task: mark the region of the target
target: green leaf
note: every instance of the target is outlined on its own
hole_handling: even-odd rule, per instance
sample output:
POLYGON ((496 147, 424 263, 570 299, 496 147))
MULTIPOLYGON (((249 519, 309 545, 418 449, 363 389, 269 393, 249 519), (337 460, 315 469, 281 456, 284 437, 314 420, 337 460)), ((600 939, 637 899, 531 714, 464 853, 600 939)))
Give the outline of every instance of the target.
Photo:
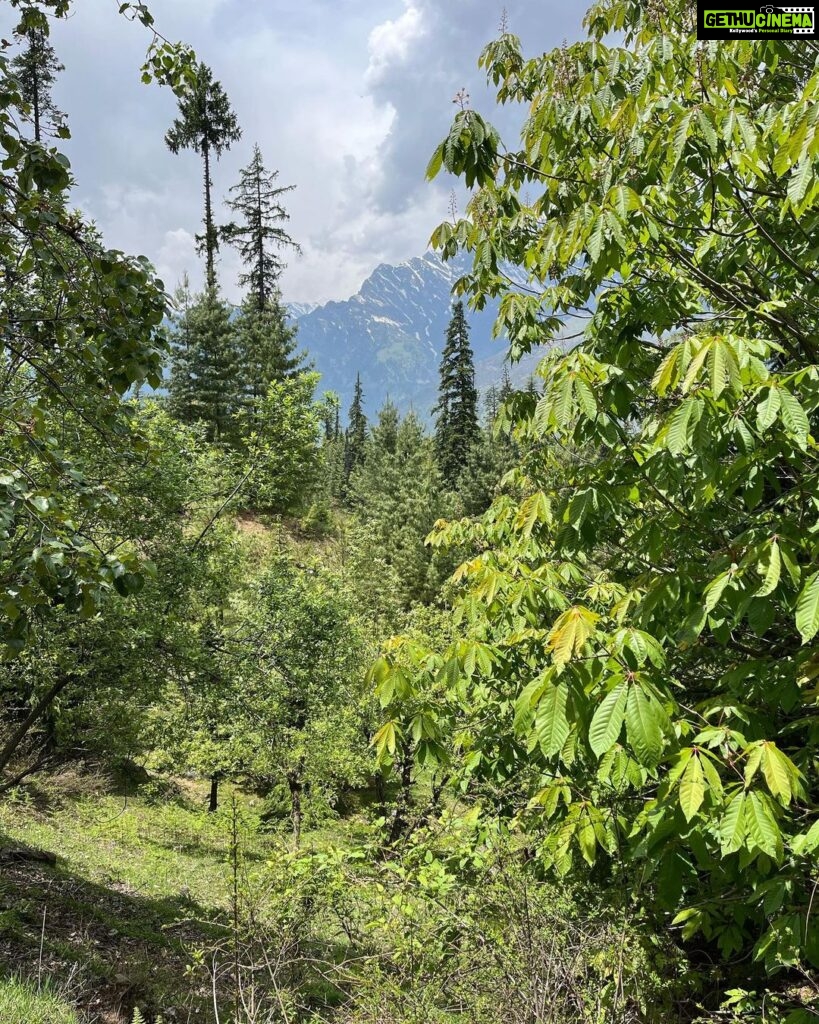
POLYGON ((792 205, 797 207, 805 196, 813 174, 812 163, 809 158, 803 158, 798 164, 792 173, 788 185, 788 197, 792 205))
POLYGON ((819 630, 819 571, 809 578, 798 598, 796 613, 796 626, 802 638, 803 645, 814 638, 819 630))
POLYGON ((727 570, 713 579, 706 588, 703 594, 704 600, 704 605, 707 612, 710 613, 716 608, 724 592, 731 581, 732 575, 731 571, 727 570))
POLYGON ((593 633, 598 616, 582 606, 575 606, 564 613, 559 617, 549 634, 547 644, 552 652, 553 659, 556 665, 563 665, 569 662, 573 656, 581 651, 593 633))
POLYGON ((777 860, 781 845, 781 835, 777 824, 762 797, 757 792, 753 792, 748 795, 745 806, 745 818, 748 836, 760 850, 772 858, 777 860))
POLYGON ((635 684, 629 688, 626 711, 627 738, 641 764, 651 767, 659 763, 663 747, 662 725, 663 717, 655 702, 644 694, 641 688, 635 684))
POLYGON ((556 685, 548 684, 539 703, 535 723, 535 728, 543 755, 549 759, 560 751, 569 735, 570 727, 566 714, 568 692, 565 684, 556 685))
POLYGON ((593 752, 599 758, 609 750, 618 739, 624 720, 628 691, 625 683, 619 683, 604 699, 595 712, 589 728, 589 743, 593 752))
POLYGON ((792 796, 791 775, 795 770, 789 759, 771 742, 766 742, 763 746, 762 768, 764 777, 773 796, 779 799, 785 804, 790 803, 792 796))
POLYGON ((688 762, 680 782, 679 794, 680 800, 680 805, 686 820, 690 822, 697 813, 703 802, 706 789, 706 784, 700 757, 695 753, 688 762))
POLYGON ((764 432, 774 423, 781 408, 780 388, 772 386, 767 390, 766 396, 757 408, 757 426, 760 432, 764 432))
POLYGON ((786 389, 782 387, 780 394, 782 419, 788 432, 799 439, 804 441, 807 437, 809 432, 809 421, 804 409, 798 400, 786 389))
POLYGON ((746 796, 744 791, 741 791, 730 801, 720 824, 720 839, 721 849, 724 856, 738 851, 743 846, 746 834, 745 813, 746 796))
POLYGON ((758 597, 764 597, 774 593, 779 583, 781 575, 781 561, 779 543, 774 538, 768 547, 767 558, 761 565, 760 571, 763 576, 762 586, 756 592, 758 597))
POLYGON ((705 140, 712 155, 716 155, 718 148, 718 140, 716 130, 712 121, 710 113, 701 108, 697 110, 697 120, 705 140))

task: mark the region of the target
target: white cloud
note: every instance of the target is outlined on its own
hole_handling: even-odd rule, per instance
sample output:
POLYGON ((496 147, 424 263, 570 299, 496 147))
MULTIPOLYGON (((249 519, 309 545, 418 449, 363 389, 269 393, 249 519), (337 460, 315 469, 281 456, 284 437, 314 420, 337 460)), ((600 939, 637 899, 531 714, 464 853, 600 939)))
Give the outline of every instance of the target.
MULTIPOLYGON (((282 283, 285 297, 298 302, 348 297, 379 262, 402 260, 423 252, 432 227, 445 216, 449 183, 425 184, 424 165, 453 117, 452 97, 461 86, 469 88, 476 106, 497 118, 475 62, 482 46, 495 33, 504 2, 509 8, 512 28, 530 49, 546 49, 577 30, 585 4, 554 0, 298 0, 154 0, 158 28, 170 37, 189 41, 226 88, 244 130, 244 137, 214 168, 215 198, 220 221, 228 215, 220 203, 258 141, 270 169, 278 168, 280 184, 298 186, 287 198, 291 234, 304 248, 304 257, 289 256, 282 283)), ((169 154, 163 140, 177 105, 168 90, 141 86, 139 70, 149 38, 143 27, 119 19, 110 0, 81 0, 71 18, 55 27, 54 43, 66 69, 56 84, 55 101, 68 112, 74 137, 67 147, 79 185, 74 201, 98 220, 107 245, 150 257, 169 288, 188 270, 195 285, 202 283, 201 261, 194 251, 193 236, 202 229, 201 164, 195 153, 169 154)), ((220 254, 220 276, 226 295, 237 300, 238 261, 227 248, 220 254)), ((0 28, 8 33, 8 22, 0 3, 0 28)))
POLYGON ((400 17, 394 20, 388 20, 372 29, 368 39, 370 58, 366 78, 369 83, 375 83, 390 65, 404 61, 413 45, 426 34, 423 12, 411 0, 407 0, 406 9, 400 17))

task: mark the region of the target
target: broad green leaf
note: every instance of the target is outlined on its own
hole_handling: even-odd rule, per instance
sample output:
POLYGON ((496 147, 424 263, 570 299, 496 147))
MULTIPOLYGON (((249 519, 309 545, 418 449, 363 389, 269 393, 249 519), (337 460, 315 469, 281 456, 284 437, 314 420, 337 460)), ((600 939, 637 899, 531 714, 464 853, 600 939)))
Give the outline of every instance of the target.
POLYGON ((663 717, 654 701, 645 695, 638 684, 629 687, 626 710, 626 723, 628 740, 640 763, 650 767, 657 764, 662 754, 663 742, 661 725, 663 717))
POLYGON ((762 768, 764 777, 773 796, 781 800, 784 804, 788 804, 792 798, 791 775, 794 769, 788 758, 771 742, 765 742, 763 746, 762 768))
POLYGON ((740 791, 733 798, 727 807, 720 824, 720 842, 723 855, 734 853, 741 849, 744 844, 746 832, 745 811, 746 795, 744 791, 740 791))
POLYGON ((566 714, 568 692, 565 684, 556 685, 548 684, 539 702, 535 722, 535 728, 543 755, 549 759, 561 750, 570 732, 570 727, 566 714))
POLYGON ((774 593, 779 583, 781 575, 781 561, 779 543, 774 538, 768 548, 766 558, 758 568, 763 576, 763 584, 757 591, 757 597, 764 597, 774 593))
POLYGON ((586 643, 593 634, 598 616, 582 606, 575 606, 564 613, 559 617, 549 634, 547 643, 552 652, 553 659, 556 665, 564 665, 583 649, 586 643))
POLYGON ((786 389, 780 389, 781 413, 783 422, 789 433, 801 440, 807 439, 809 431, 809 421, 804 409, 798 400, 786 389))
POLYGON ((796 613, 796 626, 802 638, 803 645, 814 638, 819 630, 819 571, 809 578, 798 598, 796 613))
POLYGON ((758 793, 752 791, 748 796, 745 806, 745 819, 748 836, 760 850, 776 860, 781 846, 781 835, 778 826, 762 796, 758 793))
POLYGON ((781 408, 781 403, 780 388, 772 386, 767 389, 766 396, 757 408, 757 426, 760 432, 764 432, 774 423, 781 408))
POLYGON ((589 743, 595 755, 599 758, 611 748, 618 738, 624 721, 626 704, 628 693, 626 683, 619 683, 604 699, 595 712, 589 728, 589 743))
POLYGON ((706 783, 700 758, 696 753, 689 760, 680 781, 679 793, 680 805, 686 820, 690 822, 697 813, 703 802, 706 789, 706 783))

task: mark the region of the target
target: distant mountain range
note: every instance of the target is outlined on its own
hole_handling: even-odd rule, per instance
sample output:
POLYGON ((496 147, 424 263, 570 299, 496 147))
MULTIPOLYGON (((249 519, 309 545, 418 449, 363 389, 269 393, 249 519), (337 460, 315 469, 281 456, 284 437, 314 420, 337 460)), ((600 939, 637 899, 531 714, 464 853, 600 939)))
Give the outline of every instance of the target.
MULTIPOLYGON (((320 391, 331 390, 339 393, 344 413, 350 403, 356 376, 360 372, 368 415, 374 414, 388 396, 403 412, 412 408, 423 417, 428 416, 436 401, 439 364, 451 311, 453 283, 468 270, 469 260, 464 256, 445 264, 434 253, 430 253, 397 265, 380 264, 363 284, 359 292, 346 301, 332 301, 322 305, 290 304, 289 309, 299 328, 298 341, 322 376, 320 391)), ((506 348, 503 339, 492 340, 492 327, 498 312, 498 303, 489 302, 481 312, 467 311, 476 366, 476 382, 482 391, 502 379, 506 348)), ((514 383, 523 384, 542 355, 541 351, 510 370, 514 383)))

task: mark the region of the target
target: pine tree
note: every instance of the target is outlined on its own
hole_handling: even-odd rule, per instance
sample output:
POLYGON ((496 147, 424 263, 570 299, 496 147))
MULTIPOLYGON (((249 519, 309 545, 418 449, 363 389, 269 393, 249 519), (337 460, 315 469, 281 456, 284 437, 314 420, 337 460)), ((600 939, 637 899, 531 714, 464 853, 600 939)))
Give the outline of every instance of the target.
POLYGON ((366 443, 366 460, 353 472, 348 500, 352 510, 349 533, 350 573, 364 608, 387 633, 406 623, 406 611, 416 604, 431 601, 440 585, 454 567, 442 563, 440 553, 424 543, 436 520, 456 510, 450 494, 445 496, 432 442, 416 415, 410 414, 400 421, 395 406, 388 401, 382 409, 366 443))
POLYGON ((468 457, 471 447, 477 442, 480 431, 477 412, 478 402, 472 350, 469 341, 469 330, 462 301, 453 305, 452 317, 447 330, 445 346, 440 367, 439 401, 434 411, 437 415, 435 439, 436 454, 443 477, 451 487, 455 487, 462 468, 468 457))
POLYGON ((60 133, 65 116, 55 105, 52 99, 51 90, 58 74, 64 70, 64 66, 60 63, 43 27, 36 24, 23 22, 15 34, 18 40, 25 44, 25 49, 11 61, 11 70, 19 85, 23 99, 32 112, 24 117, 33 124, 35 142, 41 142, 43 134, 54 136, 60 133))
POLYGON ((169 409, 175 418, 183 422, 192 422, 195 399, 195 385, 190 369, 190 364, 195 334, 193 328, 193 318, 191 311, 195 301, 190 288, 190 282, 186 272, 173 297, 174 312, 172 316, 173 330, 171 337, 171 358, 169 388, 169 409))
POLYGON ((230 441, 236 433, 234 416, 241 409, 242 399, 235 326, 232 322, 232 309, 212 288, 192 300, 189 293, 182 295, 184 304, 176 320, 176 337, 169 389, 171 411, 180 421, 189 423, 204 422, 208 440, 230 441))
POLYGON ((299 247, 281 225, 289 216, 281 201, 282 196, 293 190, 296 186, 276 186, 278 171, 268 172, 265 167, 260 149, 256 144, 251 163, 241 171, 240 183, 230 189, 231 197, 226 204, 239 218, 239 222, 224 226, 221 230, 222 237, 236 249, 247 270, 240 278, 240 285, 248 286, 257 310, 261 312, 267 309, 269 303, 277 301, 279 277, 285 266, 278 254, 279 249, 289 248, 299 252, 299 247))
POLYGON ((361 383, 360 374, 357 374, 353 400, 349 412, 349 423, 345 438, 344 476, 345 486, 349 483, 352 472, 357 467, 363 464, 365 457, 368 432, 368 422, 363 410, 363 389, 361 383))
POLYGON ((304 353, 296 350, 297 327, 288 317, 277 291, 270 294, 264 308, 258 309, 254 295, 250 295, 245 299, 238 317, 235 322, 236 342, 239 355, 239 370, 242 405, 250 413, 257 409, 261 400, 266 396, 271 383, 291 378, 303 370, 304 353))
POLYGON ((196 84, 179 102, 179 116, 166 134, 165 141, 172 153, 177 154, 183 149, 192 149, 202 157, 204 180, 204 234, 197 237, 199 252, 206 256, 206 282, 209 289, 216 288, 215 256, 219 246, 218 231, 213 218, 211 162, 213 155, 217 158, 241 137, 241 130, 228 98, 220 83, 214 80, 211 68, 201 63, 197 70, 196 84))

